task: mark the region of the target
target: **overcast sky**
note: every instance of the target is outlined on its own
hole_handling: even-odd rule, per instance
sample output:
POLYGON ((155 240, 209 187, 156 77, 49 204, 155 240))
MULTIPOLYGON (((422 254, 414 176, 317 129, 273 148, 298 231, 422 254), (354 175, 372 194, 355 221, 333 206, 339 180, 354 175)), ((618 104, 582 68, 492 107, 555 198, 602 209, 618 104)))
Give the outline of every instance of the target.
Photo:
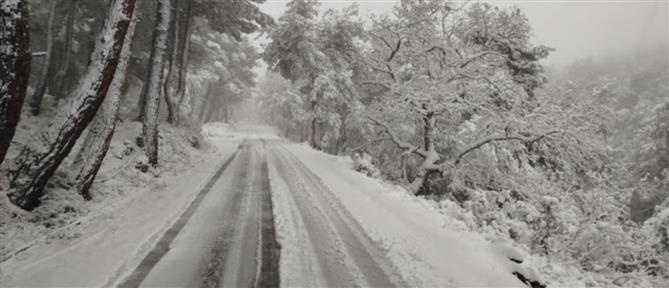
MULTIPOLYGON (((482 1, 501 6, 518 6, 525 12, 533 29, 534 43, 542 44, 558 49, 547 59, 546 64, 562 64, 589 57, 613 56, 659 45, 667 45, 669 37, 669 0, 631 0, 597 1, 536 0, 532 1, 482 1)), ((321 10, 343 8, 356 1, 363 15, 371 13, 380 14, 389 12, 397 1, 389 0, 321 0, 321 10)), ((279 0, 268 0, 260 8, 277 19, 286 9, 285 4, 289 1, 279 0)))

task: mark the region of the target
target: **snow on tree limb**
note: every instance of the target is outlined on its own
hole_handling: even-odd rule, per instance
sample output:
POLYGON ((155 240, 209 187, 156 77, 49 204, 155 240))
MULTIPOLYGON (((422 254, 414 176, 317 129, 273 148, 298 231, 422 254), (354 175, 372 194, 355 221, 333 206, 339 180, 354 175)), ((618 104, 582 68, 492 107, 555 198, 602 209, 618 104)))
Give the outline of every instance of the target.
POLYGON ((500 136, 494 136, 483 139, 474 144, 460 152, 455 158, 454 165, 458 165, 465 155, 485 145, 493 142, 508 141, 516 140, 524 143, 529 144, 543 139, 548 136, 554 134, 561 133, 563 132, 558 130, 554 130, 539 135, 531 136, 526 136, 519 134, 508 135, 500 136))
POLYGON ((381 126, 390 137, 390 138, 400 149, 404 150, 404 154, 409 154, 413 153, 424 158, 428 157, 427 156, 427 152, 419 147, 412 145, 407 142, 402 141, 393 131, 388 124, 368 115, 368 119, 370 120, 379 126, 381 126))

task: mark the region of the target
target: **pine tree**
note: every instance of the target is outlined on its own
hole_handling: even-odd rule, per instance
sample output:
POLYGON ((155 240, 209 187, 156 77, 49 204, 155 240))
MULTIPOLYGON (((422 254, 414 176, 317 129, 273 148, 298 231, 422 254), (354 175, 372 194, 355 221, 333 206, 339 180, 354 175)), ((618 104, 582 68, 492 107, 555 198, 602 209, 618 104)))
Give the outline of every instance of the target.
POLYGON ((69 153, 77 140, 94 117, 102 103, 109 89, 115 73, 135 7, 135 0, 116 0, 113 4, 91 63, 88 68, 85 79, 80 85, 75 96, 44 129, 36 133, 33 139, 24 147, 15 161, 11 177, 11 191, 8 195, 11 202, 24 209, 31 210, 38 206, 46 185, 58 167, 69 153), (104 41, 107 37, 111 41, 104 41))
POLYGON ((148 160, 148 163, 154 167, 158 166, 158 132, 159 110, 161 92, 163 87, 165 59, 167 48, 168 30, 170 23, 171 9, 169 0, 158 0, 157 13, 153 38, 153 42, 149 64, 149 70, 144 87, 142 96, 145 100, 144 109, 142 112, 142 135, 144 146, 144 150, 148 160))
POLYGON ((4 23, 0 33, 0 154, 0 163, 1 165, 14 135, 16 126, 19 121, 22 107, 26 92, 30 73, 31 54, 30 45, 30 20, 26 1, 1 1, 0 6, 0 22, 4 23))

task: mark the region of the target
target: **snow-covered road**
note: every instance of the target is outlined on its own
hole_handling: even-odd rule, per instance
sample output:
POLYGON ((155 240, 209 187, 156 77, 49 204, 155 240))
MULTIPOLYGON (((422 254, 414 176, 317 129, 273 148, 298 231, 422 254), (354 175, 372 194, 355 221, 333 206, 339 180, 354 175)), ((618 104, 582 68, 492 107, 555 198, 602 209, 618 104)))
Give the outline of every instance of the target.
MULTIPOLYGON (((211 178, 197 178, 190 185, 204 188, 172 199, 162 197, 146 199, 142 205, 132 204, 110 226, 58 253, 27 264, 17 260, 10 261, 8 286, 87 286, 152 287, 281 287, 428 287, 492 286, 507 287, 522 285, 513 276, 503 255, 499 255, 482 237, 459 228, 425 201, 410 196, 400 189, 352 171, 346 159, 311 150, 308 146, 272 137, 245 137, 257 139, 247 139, 226 166, 207 164, 211 178), (77 278, 77 267, 88 273, 77 278), (141 232, 142 228, 152 229, 153 233, 141 232), (149 201, 162 201, 159 205, 149 201)), ((181 177, 181 182, 172 184, 187 187, 188 178, 181 177)))
POLYGON ((283 204, 276 208, 292 228, 282 227, 288 233, 293 232, 293 234, 282 239, 285 247, 299 243, 298 249, 305 249, 301 251, 289 251, 288 247, 282 255, 282 284, 286 287, 399 287, 406 286, 399 275, 382 250, 368 237, 358 223, 316 176, 305 167, 303 163, 276 141, 271 141, 269 152, 273 178, 273 192, 281 199, 275 202, 283 204), (291 245, 285 242, 292 241, 291 245))

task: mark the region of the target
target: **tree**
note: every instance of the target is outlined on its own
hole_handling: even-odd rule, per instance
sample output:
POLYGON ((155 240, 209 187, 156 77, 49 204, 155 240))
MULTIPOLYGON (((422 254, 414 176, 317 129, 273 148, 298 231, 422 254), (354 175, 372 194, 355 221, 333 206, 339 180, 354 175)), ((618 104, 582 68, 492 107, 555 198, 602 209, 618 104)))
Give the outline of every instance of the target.
POLYGON ((534 131, 533 127, 518 125, 513 119, 529 112, 533 104, 533 95, 527 91, 537 87, 542 80, 541 67, 537 61, 547 56, 550 49, 542 46, 532 47, 529 43, 529 27, 526 20, 518 10, 505 11, 485 4, 472 4, 458 8, 453 4, 440 1, 402 1, 395 11, 396 19, 384 18, 377 20, 371 33, 373 49, 368 55, 370 60, 363 59, 372 72, 369 80, 362 83, 383 88, 387 92, 371 107, 369 119, 386 133, 405 156, 414 156, 420 158, 410 188, 415 193, 425 189, 426 180, 434 175, 449 176, 467 155, 488 144, 500 142, 515 141, 528 145, 548 139, 561 132, 552 130, 534 131), (477 127, 470 135, 458 135, 461 139, 454 138, 465 123, 477 127), (392 128, 407 120, 413 127, 401 135, 392 128), (402 138, 407 136, 423 143, 418 146, 402 138), (398 113, 407 118, 401 119, 386 117, 398 113), (377 115, 388 118, 392 123, 379 119, 377 115))
POLYGON ((82 81, 76 95, 43 130, 39 131, 21 151, 15 162, 11 177, 11 191, 8 195, 11 202, 24 209, 31 210, 38 206, 46 185, 58 167, 69 153, 80 135, 92 120, 107 94, 115 73, 135 6, 135 0, 116 0, 113 4, 93 57, 93 62, 89 65, 85 81, 82 81))
POLYGON ((30 100, 30 110, 33 115, 38 115, 40 112, 42 100, 46 91, 49 78, 49 69, 52 64, 52 59, 54 39, 54 32, 56 8, 58 1, 52 1, 49 6, 46 41, 46 50, 39 77, 39 81, 30 100))
POLYGON ((270 69, 278 71, 283 77, 291 81, 298 89, 305 101, 300 101, 311 114, 309 140, 312 147, 319 148, 320 144, 316 134, 319 119, 316 114, 319 106, 319 99, 323 92, 316 89, 317 78, 327 72, 324 64, 328 63, 327 57, 321 50, 318 40, 318 34, 317 23, 315 19, 318 14, 316 9, 317 1, 313 0, 295 0, 288 3, 288 10, 278 20, 278 24, 270 33, 269 37, 272 41, 265 50, 263 58, 268 64, 270 69))
POLYGON ((0 6, 0 20, 3 24, 0 30, 0 133, 0 164, 2 164, 14 134, 16 126, 20 118, 21 108, 25 97, 30 71, 31 56, 30 45, 30 20, 26 1, 1 1, 0 6))
POLYGON ((159 108, 161 93, 163 87, 165 58, 167 46, 168 30, 171 15, 170 0, 158 0, 157 13, 153 38, 153 42, 149 64, 149 69, 148 73, 142 94, 142 98, 145 99, 144 108, 142 112, 142 135, 145 153, 148 159, 148 163, 155 167, 158 165, 158 130, 159 108))
POLYGON ((175 35, 174 40, 175 53, 172 55, 176 58, 173 61, 174 65, 178 67, 176 83, 177 87, 175 93, 167 95, 166 100, 168 114, 167 121, 172 124, 180 124, 182 120, 182 111, 179 110, 183 100, 184 101, 186 89, 186 78, 189 55, 190 40, 192 32, 192 26, 194 14, 193 1, 187 1, 185 9, 182 13, 175 15, 176 19, 173 27, 175 35))
POLYGON ((122 49, 118 65, 107 96, 92 122, 88 128, 88 132, 81 149, 78 153, 72 166, 74 186, 85 199, 90 200, 91 198, 89 191, 104 159, 106 155, 114 133, 118 119, 118 113, 121 100, 122 86, 125 82, 129 56, 130 48, 135 26, 137 21, 136 18, 130 24, 126 37, 126 42, 122 49))
POLYGON ((191 35, 196 27, 193 25, 195 17, 201 18, 209 30, 230 35, 238 41, 242 40, 241 35, 257 32, 261 27, 267 27, 272 21, 271 17, 261 12, 257 5, 263 3, 265 0, 227 0, 223 1, 213 0, 188 1, 184 10, 177 21, 178 32, 175 57, 178 64, 178 70, 176 84, 176 92, 167 99, 168 111, 168 122, 175 124, 184 124, 191 113, 190 104, 191 100, 190 96, 186 91, 187 85, 188 67, 190 60, 191 35))
POLYGON ((53 82, 55 86, 52 93, 57 99, 61 99, 65 98, 66 88, 66 83, 65 79, 70 67, 72 60, 72 46, 74 38, 74 26, 75 14, 77 10, 76 7, 77 0, 68 0, 66 5, 67 13, 65 23, 65 32, 62 39, 64 43, 63 45, 62 52, 64 54, 64 58, 61 63, 59 68, 54 77, 53 82))
POLYGON ((211 121, 227 120, 230 116, 231 109, 239 104, 244 99, 250 97, 251 91, 255 84, 255 74, 253 70, 259 57, 258 53, 248 39, 242 36, 241 42, 226 34, 209 30, 205 28, 201 28, 202 33, 192 41, 191 56, 193 66, 201 67, 198 71, 204 75, 194 75, 193 79, 201 79, 205 76, 211 77, 205 94, 199 106, 199 119, 206 122, 211 121))

